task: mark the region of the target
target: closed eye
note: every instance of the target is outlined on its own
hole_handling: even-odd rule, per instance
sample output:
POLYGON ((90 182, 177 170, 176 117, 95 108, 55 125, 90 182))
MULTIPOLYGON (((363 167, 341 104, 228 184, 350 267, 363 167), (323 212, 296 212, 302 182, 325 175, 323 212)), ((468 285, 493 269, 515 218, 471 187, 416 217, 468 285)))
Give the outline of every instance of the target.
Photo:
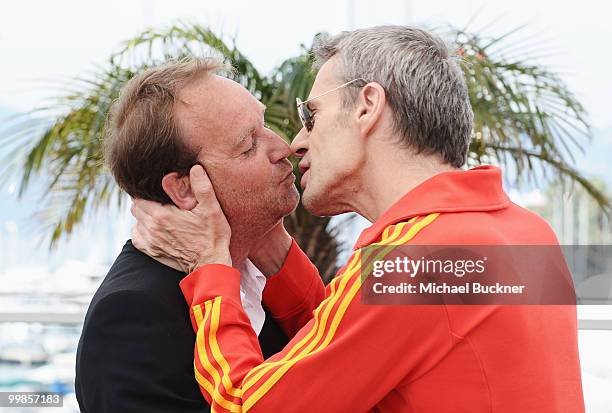
POLYGON ((253 136, 252 143, 252 144, 250 148, 243 152, 242 151, 242 155, 246 155, 247 156, 255 152, 257 147, 257 139, 254 137, 253 136))

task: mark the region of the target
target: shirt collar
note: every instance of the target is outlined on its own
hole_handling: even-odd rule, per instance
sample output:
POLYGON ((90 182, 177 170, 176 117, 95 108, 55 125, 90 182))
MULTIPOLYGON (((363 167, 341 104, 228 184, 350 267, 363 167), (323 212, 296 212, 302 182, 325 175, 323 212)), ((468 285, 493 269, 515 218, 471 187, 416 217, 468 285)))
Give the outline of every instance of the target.
POLYGON ((392 206, 371 226, 365 229, 359 237, 353 249, 357 249, 375 242, 386 227, 413 217, 425 215, 432 213, 482 211, 493 211, 509 207, 510 201, 503 189, 500 168, 484 165, 467 170, 450 171, 437 174, 418 185, 411 190, 392 206))
POLYGON ((262 295, 266 282, 266 278, 252 262, 247 258, 238 268, 241 274, 240 285, 240 293, 242 305, 247 315, 256 334, 259 335, 263 327, 265 320, 265 311, 262 305, 262 295))

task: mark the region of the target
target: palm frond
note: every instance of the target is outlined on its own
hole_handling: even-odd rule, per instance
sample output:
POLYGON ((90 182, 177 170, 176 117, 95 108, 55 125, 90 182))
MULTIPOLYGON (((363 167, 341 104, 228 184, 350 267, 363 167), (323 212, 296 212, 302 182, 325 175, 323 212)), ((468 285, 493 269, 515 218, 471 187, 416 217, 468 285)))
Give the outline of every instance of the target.
POLYGON ((302 127, 298 116, 295 102, 297 97, 304 99, 308 94, 311 87, 314 82, 315 73, 312 69, 312 62, 307 50, 303 47, 303 53, 297 57, 288 59, 273 71, 269 82, 274 85, 271 95, 262 96, 262 102, 267 106, 266 115, 266 121, 271 128, 288 142, 291 142, 302 127))
POLYGON ((3 168, 20 173, 19 191, 21 195, 27 190, 34 176, 45 177, 47 190, 41 195, 41 216, 44 226, 51 229, 50 243, 52 247, 61 236, 69 235, 88 210, 94 211, 100 206, 108 206, 114 197, 119 205, 122 200, 119 189, 103 166, 102 145, 105 121, 111 104, 117 97, 122 86, 136 73, 166 60, 179 58, 192 54, 204 55, 219 54, 237 69, 233 76, 255 94, 269 94, 267 80, 261 77, 250 61, 241 54, 235 46, 229 46, 209 29, 195 24, 181 23, 162 30, 148 30, 126 42, 118 52, 112 55, 107 65, 96 69, 91 75, 74 79, 65 86, 64 93, 44 106, 34 110, 7 128, 1 143, 12 145, 13 149, 3 168))
POLYGON ((604 213, 608 214, 612 213, 609 197, 599 188, 602 185, 595 185, 593 180, 583 175, 579 170, 567 163, 559 159, 551 158, 546 154, 539 152, 533 152, 522 148, 503 146, 491 144, 486 148, 496 160, 503 160, 507 165, 509 161, 514 163, 514 169, 518 166, 517 160, 522 159, 521 165, 533 174, 537 173, 536 168, 540 167, 540 171, 545 174, 549 169, 554 171, 554 181, 563 184, 568 182, 577 184, 583 188, 587 194, 591 196, 601 208, 604 213))
POLYGON ((602 193, 589 183, 588 179, 570 165, 575 162, 575 153, 583 153, 591 138, 591 130, 587 121, 585 109, 559 76, 534 61, 512 58, 507 51, 524 50, 524 44, 515 40, 514 36, 526 28, 522 26, 497 37, 487 37, 454 28, 452 32, 459 46, 458 53, 461 58, 474 114, 474 139, 470 146, 469 160, 472 165, 484 162, 492 162, 504 165, 512 162, 517 180, 535 181, 542 176, 555 179, 562 175, 567 176, 580 185, 604 208, 610 208, 610 200, 602 193))
MULTIPOLYGON (((28 115, 15 120, 0 143, 10 146, 10 156, 2 166, 3 177, 16 172, 20 175, 20 194, 27 190, 34 176, 47 176, 46 190, 42 196, 41 214, 48 227, 52 244, 72 232, 88 211, 122 202, 123 196, 102 164, 102 140, 105 120, 110 105, 125 82, 136 73, 169 60, 189 56, 218 55, 236 68, 232 76, 267 106, 266 123, 289 143, 302 128, 296 112, 295 97, 307 97, 315 77, 308 49, 304 46, 301 54, 286 60, 268 75, 261 75, 251 61, 238 50, 235 41, 197 23, 181 22, 162 29, 148 29, 122 44, 103 66, 95 68, 91 73, 68 82, 59 96, 28 115)), ((548 174, 551 180, 564 175, 583 187, 604 209, 610 206, 610 200, 573 166, 574 154, 583 150, 591 135, 584 108, 556 73, 525 57, 527 52, 537 55, 542 45, 531 39, 517 41, 517 34, 525 31, 520 28, 497 37, 487 37, 464 29, 450 29, 457 42, 475 116, 475 137, 469 149, 469 163, 487 162, 508 165, 518 179, 536 180, 548 174)), ((335 273, 336 257, 342 248, 337 239, 338 228, 331 227, 329 218, 313 217, 301 205, 286 221, 288 228, 326 278, 335 273)))
POLYGON ((230 63, 236 70, 231 77, 242 85, 257 97, 261 99, 261 94, 269 91, 270 86, 266 79, 260 74, 250 60, 239 51, 234 42, 230 45, 221 35, 215 34, 211 29, 196 23, 184 22, 180 22, 167 28, 161 29, 150 28, 124 43, 118 52, 114 53, 110 58, 111 65, 133 67, 154 66, 172 59, 178 59, 189 56, 207 56, 211 55, 220 57, 230 63))

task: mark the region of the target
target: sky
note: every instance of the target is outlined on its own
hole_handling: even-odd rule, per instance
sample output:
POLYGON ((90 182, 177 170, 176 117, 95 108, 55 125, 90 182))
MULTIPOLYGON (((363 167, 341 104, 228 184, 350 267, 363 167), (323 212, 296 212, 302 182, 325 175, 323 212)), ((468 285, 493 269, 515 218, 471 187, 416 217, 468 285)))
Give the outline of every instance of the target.
POLYGON ((612 9, 608 2, 589 0, 574 2, 547 0, 479 1, 381 0, 375 2, 363 0, 311 0, 307 2, 234 0, 230 1, 107 0, 103 1, 81 0, 20 0, 4 4, 0 19, 0 105, 16 111, 25 111, 44 103, 43 98, 58 92, 48 81, 85 74, 103 62, 122 42, 149 26, 162 27, 182 19, 206 24, 227 34, 236 36, 239 47, 263 72, 267 72, 286 58, 300 52, 300 44, 310 44, 314 34, 321 31, 336 32, 350 28, 384 24, 414 24, 432 26, 448 24, 463 26, 475 17, 471 27, 476 29, 489 25, 488 33, 498 34, 522 24, 529 24, 523 36, 541 38, 547 54, 552 53, 545 61, 561 73, 563 78, 585 104, 591 115, 591 122, 598 129, 612 128, 608 102, 612 94, 609 78, 612 56, 609 52, 612 29, 609 19, 612 9))
MULTIPOLYGON (((333 33, 348 29, 383 24, 410 24, 428 27, 451 25, 462 27, 469 23, 472 30, 492 35, 499 35, 524 24, 528 26, 515 38, 534 40, 542 45, 545 55, 540 61, 556 71, 585 106, 595 131, 595 142, 577 161, 581 170, 612 179, 612 117, 610 113, 612 55, 609 51, 612 38, 612 25, 608 22, 612 9, 608 2, 589 0, 578 2, 564 2, 549 0, 478 1, 384 0, 373 1, 359 0, 311 0, 307 2, 234 0, 230 1, 160 0, 52 0, 21 0, 4 3, 0 17, 0 132, 4 113, 28 111, 46 104, 45 99, 63 93, 57 82, 89 74, 126 40, 134 36, 147 27, 164 27, 181 20, 198 22, 230 37, 235 37, 240 50, 265 74, 285 59, 300 53, 300 44, 310 45, 314 34, 323 31, 333 33)), ((0 212, 10 220, 27 220, 26 200, 4 200, 5 207, 0 207, 0 212)), ((91 237, 86 227, 71 243, 61 247, 63 251, 78 250, 83 238, 91 237)), ((121 241, 129 235, 129 225, 125 230, 115 238, 121 241)), ((103 217, 101 226, 108 232, 107 217, 103 217)), ((2 190, 14 195, 14 187, 2 190)), ((36 206, 34 197, 27 203, 36 206)))

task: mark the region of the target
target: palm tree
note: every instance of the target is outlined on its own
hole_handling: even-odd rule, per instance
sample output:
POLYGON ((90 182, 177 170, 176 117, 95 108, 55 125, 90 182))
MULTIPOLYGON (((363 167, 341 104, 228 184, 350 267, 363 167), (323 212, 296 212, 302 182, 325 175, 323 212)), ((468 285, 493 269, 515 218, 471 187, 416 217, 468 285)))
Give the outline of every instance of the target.
MULTIPOLYGON (((123 84, 136 73, 170 59, 214 53, 229 61, 237 70, 232 76, 267 106, 266 121, 272 129, 289 142, 301 128, 295 108, 295 97, 306 97, 315 77, 307 48, 298 56, 285 61, 269 75, 261 75, 253 64, 236 47, 235 39, 228 42, 208 28, 197 24, 180 23, 161 30, 149 29, 123 44, 107 63, 88 77, 71 80, 64 93, 46 107, 37 109, 17 122, 4 140, 15 147, 4 172, 17 170, 20 175, 20 195, 26 191, 34 175, 46 174, 49 178, 43 198, 44 206, 41 210, 50 228, 51 246, 63 236, 69 235, 86 213, 114 203, 120 206, 126 199, 103 166, 101 142, 106 114, 123 84)), ((609 200, 573 166, 573 151, 582 149, 590 134, 583 107, 555 74, 535 64, 512 57, 509 48, 518 49, 520 45, 505 42, 511 35, 494 38, 483 37, 463 29, 450 29, 459 47, 475 115, 475 138, 470 147, 470 163, 490 162, 509 166, 517 180, 560 177, 568 178, 582 186, 604 209, 610 207, 609 200)), ((336 271, 336 258, 342 247, 336 238, 339 228, 330 225, 330 219, 312 216, 300 206, 286 221, 288 229, 318 267, 324 279, 329 279, 336 271)))

